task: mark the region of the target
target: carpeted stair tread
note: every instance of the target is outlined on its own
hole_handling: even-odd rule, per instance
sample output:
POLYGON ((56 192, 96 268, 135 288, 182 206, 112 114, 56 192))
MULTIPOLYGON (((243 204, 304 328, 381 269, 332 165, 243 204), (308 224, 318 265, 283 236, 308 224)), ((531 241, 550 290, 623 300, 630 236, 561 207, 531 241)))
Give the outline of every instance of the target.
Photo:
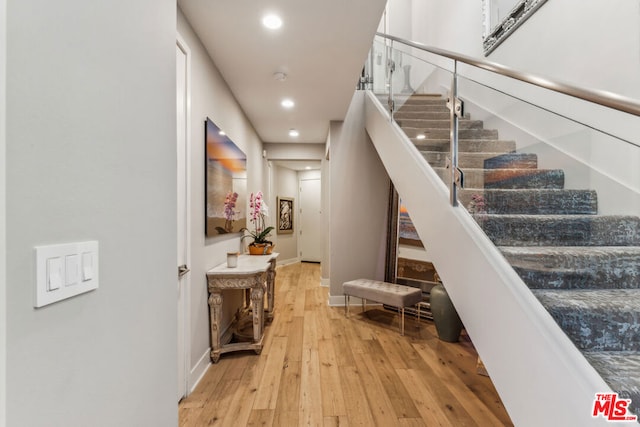
MULTIPOLYGON (((468 189, 478 188, 501 189, 560 189, 564 187, 564 171, 557 169, 548 170, 544 169, 483 169, 463 168, 464 178, 464 187, 468 189)), ((434 171, 446 182, 449 170, 444 168, 433 167, 434 171)))
MULTIPOLYGON (((407 104, 403 105, 397 109, 394 113, 394 118, 396 113, 413 112, 445 112, 449 115, 450 111, 445 104, 434 103, 428 104, 415 103, 413 104, 407 104)), ((383 103, 383 105, 387 106, 386 99, 383 103)))
POLYGON ((589 351, 640 351, 640 289, 573 290, 543 290, 537 289, 532 291, 542 304, 579 349, 589 351))
MULTIPOLYGON (((423 135, 428 139, 448 139, 450 135, 449 129, 440 128, 432 129, 421 127, 411 127, 403 126, 402 129, 409 138, 415 138, 419 135, 423 135)), ((483 128, 475 129, 469 129, 461 127, 459 130, 459 139, 492 139, 494 140, 498 138, 498 130, 482 129, 483 128)))
MULTIPOLYGON (((470 153, 460 152, 458 159, 458 164, 460 168, 493 169, 503 169, 507 168, 512 169, 537 169, 537 154, 509 152, 511 153, 470 153)), ((434 167, 445 167, 450 153, 434 151, 421 151, 424 158, 434 167)))
MULTIPOLYGON (((417 96, 413 95, 409 96, 397 95, 394 97, 396 112, 395 110, 394 115, 400 112, 415 111, 427 111, 431 110, 438 111, 443 111, 450 112, 446 105, 446 100, 440 96, 422 95, 417 96)), ((378 94, 377 97, 381 104, 386 107, 388 104, 388 94, 378 94)))
POLYGON ((597 196, 595 191, 589 190, 545 189, 472 189, 459 190, 458 199, 463 206, 468 207, 474 194, 482 196, 485 206, 485 212, 489 214, 526 214, 537 215, 560 214, 597 214, 597 196))
MULTIPOLYGON (((450 120, 446 119, 437 120, 420 118, 422 119, 400 119, 394 115, 395 120, 401 128, 408 128, 410 129, 415 128, 424 129, 426 132, 437 129, 443 129, 448 132, 450 128, 450 120)), ((483 122, 478 120, 466 120, 464 119, 459 121, 459 129, 483 129, 483 122)))
POLYGON ((595 368, 612 390, 618 393, 619 397, 632 400, 631 404, 628 409, 634 414, 640 416, 640 352, 585 352, 584 355, 591 365, 595 368))
POLYGON ((532 289, 640 289, 640 246, 594 247, 515 247, 499 247, 502 253, 527 285, 532 289))
POLYGON ((446 108, 446 101, 444 98, 435 96, 416 96, 404 97, 395 95, 395 101, 398 111, 402 110, 405 106, 429 106, 433 105, 440 106, 446 108))
POLYGON ((491 240, 498 246, 640 246, 640 218, 633 216, 561 215, 507 215, 483 214, 475 216, 477 221, 491 240))
MULTIPOLYGON (((407 119, 415 119, 438 120, 450 120, 450 111, 446 108, 442 110, 437 110, 433 109, 430 111, 424 111, 412 110, 406 111, 402 109, 394 113, 394 120, 401 121, 407 119)), ((467 120, 471 117, 469 115, 465 115, 461 120, 467 120)))
MULTIPOLYGON (((500 140, 494 139, 463 139, 459 141, 459 153, 466 153, 478 152, 491 153, 503 153, 514 152, 516 147, 515 141, 500 140)), ((450 140, 447 138, 432 138, 418 139, 414 137, 410 139, 420 151, 445 152, 450 152, 450 140)))

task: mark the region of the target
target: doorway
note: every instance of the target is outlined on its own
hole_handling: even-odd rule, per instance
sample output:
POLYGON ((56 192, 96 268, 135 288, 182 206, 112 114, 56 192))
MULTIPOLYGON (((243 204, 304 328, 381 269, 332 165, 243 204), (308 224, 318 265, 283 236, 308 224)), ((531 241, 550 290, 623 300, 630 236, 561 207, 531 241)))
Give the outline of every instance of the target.
POLYGON ((178 378, 177 397, 178 401, 187 396, 189 392, 189 362, 190 356, 189 329, 190 235, 190 199, 189 194, 190 182, 189 178, 190 172, 189 161, 190 157, 189 106, 190 92, 189 77, 190 53, 184 41, 178 36, 176 47, 176 122, 177 136, 176 140, 177 158, 177 360, 178 378))
POLYGON ((300 182, 300 233, 299 237, 300 253, 300 259, 304 262, 321 262, 323 254, 324 231, 322 227, 321 188, 321 179, 302 179, 300 182))

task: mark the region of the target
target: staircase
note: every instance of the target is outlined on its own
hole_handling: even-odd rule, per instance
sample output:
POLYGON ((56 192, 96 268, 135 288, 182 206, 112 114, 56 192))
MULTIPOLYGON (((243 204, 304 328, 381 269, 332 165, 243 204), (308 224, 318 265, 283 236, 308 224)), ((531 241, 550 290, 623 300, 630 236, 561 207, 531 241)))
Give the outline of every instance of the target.
MULTIPOLYGON (((465 189, 459 192, 459 201, 473 214, 474 218, 562 329, 610 387, 622 397, 632 399, 631 412, 640 415, 640 218, 633 216, 597 216, 597 195, 593 190, 564 190, 564 171, 538 168, 537 155, 515 152, 515 142, 499 140, 497 130, 484 129, 483 122, 464 117, 459 125, 459 166, 464 172, 465 189)), ((395 120, 442 179, 448 181, 448 172, 445 165, 449 150, 449 112, 442 97, 428 95, 410 96, 394 116, 395 120)))

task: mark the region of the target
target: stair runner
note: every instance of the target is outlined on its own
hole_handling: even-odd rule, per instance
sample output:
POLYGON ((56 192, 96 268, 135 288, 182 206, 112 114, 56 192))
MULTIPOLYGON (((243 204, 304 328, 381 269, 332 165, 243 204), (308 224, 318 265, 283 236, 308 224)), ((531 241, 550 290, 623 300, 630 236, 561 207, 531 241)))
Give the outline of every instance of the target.
MULTIPOLYGON (((465 189, 459 192, 459 201, 473 214, 475 219, 551 315, 607 383, 622 397, 632 399, 631 412, 640 416, 640 217, 597 215, 597 195, 595 191, 564 189, 564 171, 539 169, 536 155, 516 152, 515 142, 499 140, 497 130, 485 130, 482 122, 465 117, 459 124, 459 166, 464 172, 465 189)), ((445 164, 449 149, 449 112, 442 97, 431 95, 410 96, 393 117, 442 179, 448 174, 445 164)))

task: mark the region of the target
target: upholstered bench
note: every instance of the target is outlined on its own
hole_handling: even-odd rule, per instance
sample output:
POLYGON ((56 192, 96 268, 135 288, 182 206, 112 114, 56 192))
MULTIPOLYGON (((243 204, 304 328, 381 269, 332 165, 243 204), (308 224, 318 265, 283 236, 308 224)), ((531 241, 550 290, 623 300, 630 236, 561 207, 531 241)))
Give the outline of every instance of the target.
POLYGON ((366 279, 358 279, 343 283, 343 292, 345 296, 345 313, 348 317, 350 296, 362 298, 363 310, 365 309, 366 301, 369 300, 384 304, 398 308, 401 319, 400 323, 401 335, 404 335, 404 311, 405 307, 413 306, 422 300, 422 294, 421 289, 402 285, 385 282, 366 279))

